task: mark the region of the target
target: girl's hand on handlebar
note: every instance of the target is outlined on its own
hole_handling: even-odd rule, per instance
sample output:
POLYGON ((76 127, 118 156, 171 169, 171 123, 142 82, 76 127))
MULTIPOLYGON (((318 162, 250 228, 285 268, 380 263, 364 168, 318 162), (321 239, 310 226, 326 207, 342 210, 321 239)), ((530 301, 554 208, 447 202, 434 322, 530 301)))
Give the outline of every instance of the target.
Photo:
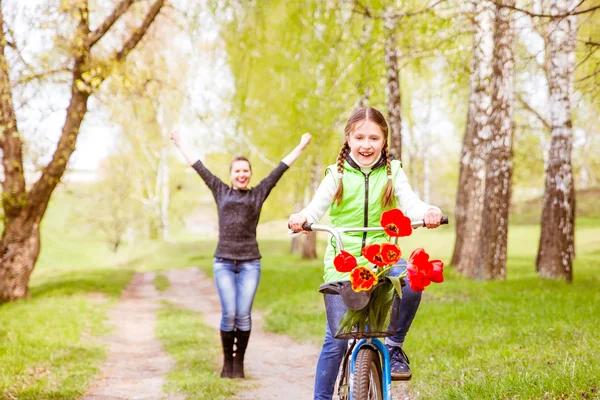
POLYGON ((427 210, 423 217, 425 224, 428 229, 431 229, 439 227, 441 222, 442 214, 438 209, 432 209, 434 208, 427 210))
POLYGON ((299 213, 295 213, 297 214, 292 214, 289 218, 288 225, 291 230, 297 233, 300 232, 307 234, 310 232, 308 232, 303 230, 302 225, 307 222, 307 217, 299 213))

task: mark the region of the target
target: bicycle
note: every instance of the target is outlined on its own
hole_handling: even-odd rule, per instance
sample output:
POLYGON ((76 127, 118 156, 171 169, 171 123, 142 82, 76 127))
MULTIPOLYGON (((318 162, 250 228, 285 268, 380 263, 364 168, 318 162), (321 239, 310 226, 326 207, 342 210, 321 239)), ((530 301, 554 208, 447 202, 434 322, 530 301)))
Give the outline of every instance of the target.
MULTIPOLYGON (((390 357, 387 349, 379 338, 391 336, 395 333, 400 309, 400 299, 392 286, 394 299, 387 318, 387 328, 383 331, 369 331, 368 327, 361 329, 357 326, 348 331, 340 332, 333 328, 339 321, 335 315, 328 314, 328 322, 335 338, 349 340, 347 349, 342 359, 335 386, 339 400, 392 400, 392 382, 390 366, 390 357)), ((322 284, 318 291, 324 295, 326 310, 330 302, 343 301, 348 308, 357 309, 365 307, 369 300, 368 292, 353 292, 348 280, 322 284)), ((336 241, 338 254, 344 249, 340 233, 353 232, 380 232, 385 230, 381 227, 351 228, 335 228, 324 225, 305 223, 302 228, 307 231, 322 231, 330 233, 336 241)), ((383 285, 391 285, 390 281, 385 278, 380 280, 372 290, 383 285)), ((411 222, 412 228, 425 227, 425 221, 411 222)), ((440 224, 448 224, 448 216, 444 216, 440 224)), ((406 283, 402 279, 402 287, 406 283)))

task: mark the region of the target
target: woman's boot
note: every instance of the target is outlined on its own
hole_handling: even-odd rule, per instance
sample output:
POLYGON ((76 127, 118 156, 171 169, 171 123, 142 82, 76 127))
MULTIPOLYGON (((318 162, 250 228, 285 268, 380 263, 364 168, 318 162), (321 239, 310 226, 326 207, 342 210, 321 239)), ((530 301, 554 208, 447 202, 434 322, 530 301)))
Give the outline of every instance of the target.
POLYGON ((244 358, 250 334, 250 331, 245 331, 235 330, 236 346, 234 358, 233 363, 233 369, 232 378, 244 378, 244 358))
POLYGON ((221 331, 221 340, 223 349, 224 357, 224 361, 223 368, 220 375, 221 378, 232 378, 234 357, 234 353, 233 346, 234 348, 235 331, 221 331))

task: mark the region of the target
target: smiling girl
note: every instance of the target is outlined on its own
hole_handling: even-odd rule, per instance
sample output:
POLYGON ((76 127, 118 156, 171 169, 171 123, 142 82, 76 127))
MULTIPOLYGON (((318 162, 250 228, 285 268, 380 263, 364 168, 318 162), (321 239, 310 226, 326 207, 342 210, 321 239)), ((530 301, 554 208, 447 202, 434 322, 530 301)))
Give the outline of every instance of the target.
POLYGON ((286 170, 294 163, 312 139, 310 134, 304 134, 298 146, 287 155, 272 172, 255 187, 248 188, 252 175, 252 169, 248 159, 241 156, 233 158, 230 167, 231 186, 227 185, 209 171, 199 159, 190 155, 187 148, 182 144, 179 133, 171 131, 170 140, 180 151, 186 160, 198 173, 212 192, 217 205, 219 225, 219 238, 214 257, 213 272, 222 308, 222 316, 220 325, 222 346, 224 354, 224 363, 221 378, 244 378, 243 362, 251 330, 251 309, 260 278, 260 254, 256 237, 256 229, 263 204, 273 188, 286 170))
MULTIPOLYGON (((369 107, 356 110, 348 120, 345 129, 344 143, 338 155, 336 164, 328 167, 324 178, 309 205, 299 213, 289 216, 289 226, 294 232, 301 232, 304 222, 317 223, 330 208, 331 226, 336 227, 379 227, 382 212, 397 206, 412 220, 424 220, 427 228, 439 227, 442 214, 440 210, 421 201, 412 190, 398 160, 391 160, 388 149, 388 125, 383 115, 376 109, 369 107)), ((406 356, 402 349, 402 344, 419 306, 422 293, 411 290, 408 284, 403 289, 398 333, 385 341, 391 360, 391 372, 393 380, 410 379, 411 373, 406 356)), ((347 345, 347 341, 335 339, 328 324, 325 339, 317 366, 314 399, 331 399, 339 366, 347 345)), ((362 255, 362 249, 369 244, 385 242, 387 238, 385 232, 371 232, 357 233, 347 232, 342 235, 344 249, 356 257, 359 265, 367 265, 368 261, 362 255)), ((337 251, 330 240, 324 258, 324 282, 347 280, 349 274, 336 271, 333 261, 337 251)), ((402 260, 391 273, 398 275, 406 266, 406 262, 402 260)), ((346 308, 337 310, 330 308, 326 312, 334 312, 338 322, 346 308)))

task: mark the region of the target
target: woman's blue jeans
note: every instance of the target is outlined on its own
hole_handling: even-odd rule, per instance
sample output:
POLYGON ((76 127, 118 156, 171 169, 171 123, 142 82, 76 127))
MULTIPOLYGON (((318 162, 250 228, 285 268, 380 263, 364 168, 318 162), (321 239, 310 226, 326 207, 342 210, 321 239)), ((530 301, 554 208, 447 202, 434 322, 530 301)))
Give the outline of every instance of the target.
POLYGON ((220 326, 220 330, 230 332, 236 328, 242 331, 251 331, 251 309, 260 278, 261 267, 259 259, 247 261, 238 261, 214 257, 213 273, 220 300, 222 311, 222 316, 220 326))
MULTIPOLYGON (((327 325, 325 338, 316 369, 314 396, 314 400, 332 400, 335 382, 340 364, 347 347, 347 340, 334 339, 328 323, 327 325)), ((415 316, 421 300, 422 292, 416 292, 411 289, 407 280, 407 285, 403 287, 398 330, 397 334, 390 338, 397 343, 403 343, 409 329, 415 316)), ((396 276, 403 272, 406 268, 406 260, 401 260, 390 270, 391 274, 396 276)), ((335 320, 339 322, 347 309, 343 305, 338 309, 328 310, 335 313, 335 320)), ((337 325, 333 328, 337 331, 337 325)))

